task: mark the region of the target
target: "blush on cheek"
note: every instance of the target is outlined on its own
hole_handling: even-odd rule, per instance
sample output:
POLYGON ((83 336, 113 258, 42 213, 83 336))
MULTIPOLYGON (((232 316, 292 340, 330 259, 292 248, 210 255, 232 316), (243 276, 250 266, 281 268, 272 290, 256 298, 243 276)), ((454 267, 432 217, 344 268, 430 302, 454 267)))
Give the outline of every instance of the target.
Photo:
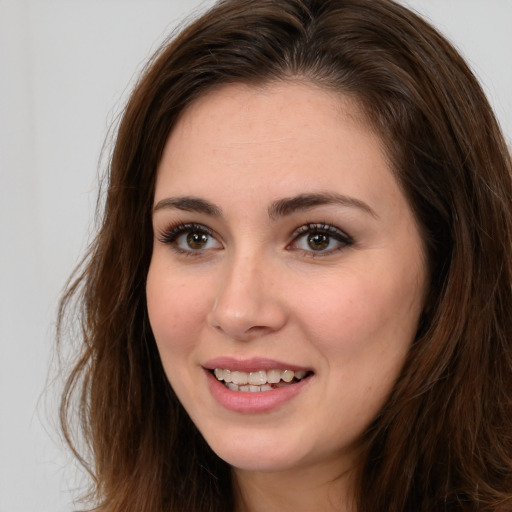
POLYGON ((302 304, 297 307, 301 312, 300 320, 305 329, 307 329, 313 338, 330 345, 338 344, 341 350, 350 350, 353 344, 356 349, 365 337, 365 333, 373 332, 379 325, 382 319, 382 313, 386 311, 386 307, 380 304, 387 301, 387 297, 381 297, 379 291, 375 289, 375 285, 366 285, 364 281, 353 279, 345 279, 340 284, 331 282, 327 286, 323 286, 317 296, 312 297, 310 293, 306 294, 295 291, 295 295, 302 304), (370 309, 372 314, 368 315, 370 309))
POLYGON ((174 351, 178 352, 183 350, 190 342, 188 337, 184 333, 184 324, 180 320, 180 315, 175 312, 171 312, 167 310, 162 311, 162 308, 151 310, 148 305, 150 323, 159 351, 174 351))
POLYGON ((166 288, 156 287, 148 278, 147 297, 147 303, 149 320, 161 357, 164 353, 171 354, 184 353, 191 349, 191 345, 194 345, 194 340, 198 338, 198 333, 204 323, 204 319, 198 311, 198 301, 188 301, 186 297, 172 292, 172 288, 166 288))
MULTIPOLYGON (((338 371, 346 376, 350 375, 350 368, 358 368, 360 372, 368 372, 368 382, 371 382, 376 368, 390 367, 389 379, 393 381, 398 373, 415 334, 419 312, 412 314, 409 299, 404 302, 402 293, 391 283, 383 281, 380 286, 360 280, 357 285, 346 280, 344 287, 338 287, 338 291, 331 293, 319 300, 310 302, 315 308, 301 308, 305 315, 302 319, 304 327, 309 329, 309 336, 324 353, 329 354, 331 367, 336 366, 338 371)), ((360 376, 356 374, 349 378, 358 380, 360 376)))

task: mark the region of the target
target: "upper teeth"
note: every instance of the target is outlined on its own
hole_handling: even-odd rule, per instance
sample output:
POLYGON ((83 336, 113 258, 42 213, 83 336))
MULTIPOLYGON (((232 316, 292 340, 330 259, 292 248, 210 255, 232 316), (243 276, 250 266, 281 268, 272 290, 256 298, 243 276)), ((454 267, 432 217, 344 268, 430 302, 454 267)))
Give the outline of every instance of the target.
POLYGON ((278 384, 281 380, 287 383, 291 382, 294 378, 299 380, 306 376, 306 371, 281 370, 277 369, 267 370, 261 370, 252 372, 236 371, 225 369, 215 368, 214 373, 217 379, 226 383, 233 383, 239 386, 249 384, 249 385, 260 386, 267 384, 278 384))

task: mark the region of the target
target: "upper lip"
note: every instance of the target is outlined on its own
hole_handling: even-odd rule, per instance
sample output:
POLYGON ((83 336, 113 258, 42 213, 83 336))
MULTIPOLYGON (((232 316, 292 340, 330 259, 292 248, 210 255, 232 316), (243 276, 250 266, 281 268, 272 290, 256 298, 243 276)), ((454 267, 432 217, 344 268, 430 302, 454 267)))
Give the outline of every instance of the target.
POLYGON ((228 369, 236 371, 253 372, 252 371, 278 369, 283 370, 287 369, 295 371, 311 371, 311 368, 286 362, 284 362, 268 358, 256 357, 244 359, 227 356, 220 356, 207 361, 202 365, 205 369, 212 370, 216 368, 224 369, 228 369))

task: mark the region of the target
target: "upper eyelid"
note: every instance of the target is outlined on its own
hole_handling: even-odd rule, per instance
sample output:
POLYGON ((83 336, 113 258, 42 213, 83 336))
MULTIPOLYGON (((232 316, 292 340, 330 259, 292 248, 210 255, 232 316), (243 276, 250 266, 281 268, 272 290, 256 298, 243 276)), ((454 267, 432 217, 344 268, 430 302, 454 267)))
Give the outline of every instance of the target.
POLYGON ((215 238, 219 238, 216 234, 212 229, 207 226, 203 224, 192 222, 188 222, 184 223, 178 222, 178 223, 169 225, 159 230, 155 230, 155 235, 158 235, 159 241, 167 242, 171 242, 175 241, 178 237, 184 233, 196 230, 197 231, 202 231, 211 236, 215 238))
POLYGON ((327 222, 306 223, 300 226, 293 231, 292 236, 294 239, 312 231, 322 232, 326 234, 335 235, 337 234, 351 242, 353 241, 352 236, 347 233, 347 232, 336 226, 327 222))

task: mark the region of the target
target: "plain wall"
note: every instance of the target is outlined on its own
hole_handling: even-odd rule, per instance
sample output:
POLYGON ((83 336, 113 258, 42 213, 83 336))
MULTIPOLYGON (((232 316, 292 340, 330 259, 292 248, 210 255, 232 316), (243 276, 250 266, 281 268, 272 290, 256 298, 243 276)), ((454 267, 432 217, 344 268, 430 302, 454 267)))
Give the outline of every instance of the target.
MULTIPOLYGON (((137 71, 167 33, 193 8, 201 4, 197 0, 0 0, 0 378, 0 512, 56 512, 73 510, 74 489, 80 480, 56 430, 57 419, 58 385, 48 380, 48 370, 54 354, 54 331, 57 300, 66 279, 79 259, 93 230, 93 217, 97 192, 97 170, 101 149, 109 127, 121 108, 137 71)), ((512 0, 412 0, 407 3, 430 18, 459 48, 483 83, 508 138, 512 142, 512 0)))

